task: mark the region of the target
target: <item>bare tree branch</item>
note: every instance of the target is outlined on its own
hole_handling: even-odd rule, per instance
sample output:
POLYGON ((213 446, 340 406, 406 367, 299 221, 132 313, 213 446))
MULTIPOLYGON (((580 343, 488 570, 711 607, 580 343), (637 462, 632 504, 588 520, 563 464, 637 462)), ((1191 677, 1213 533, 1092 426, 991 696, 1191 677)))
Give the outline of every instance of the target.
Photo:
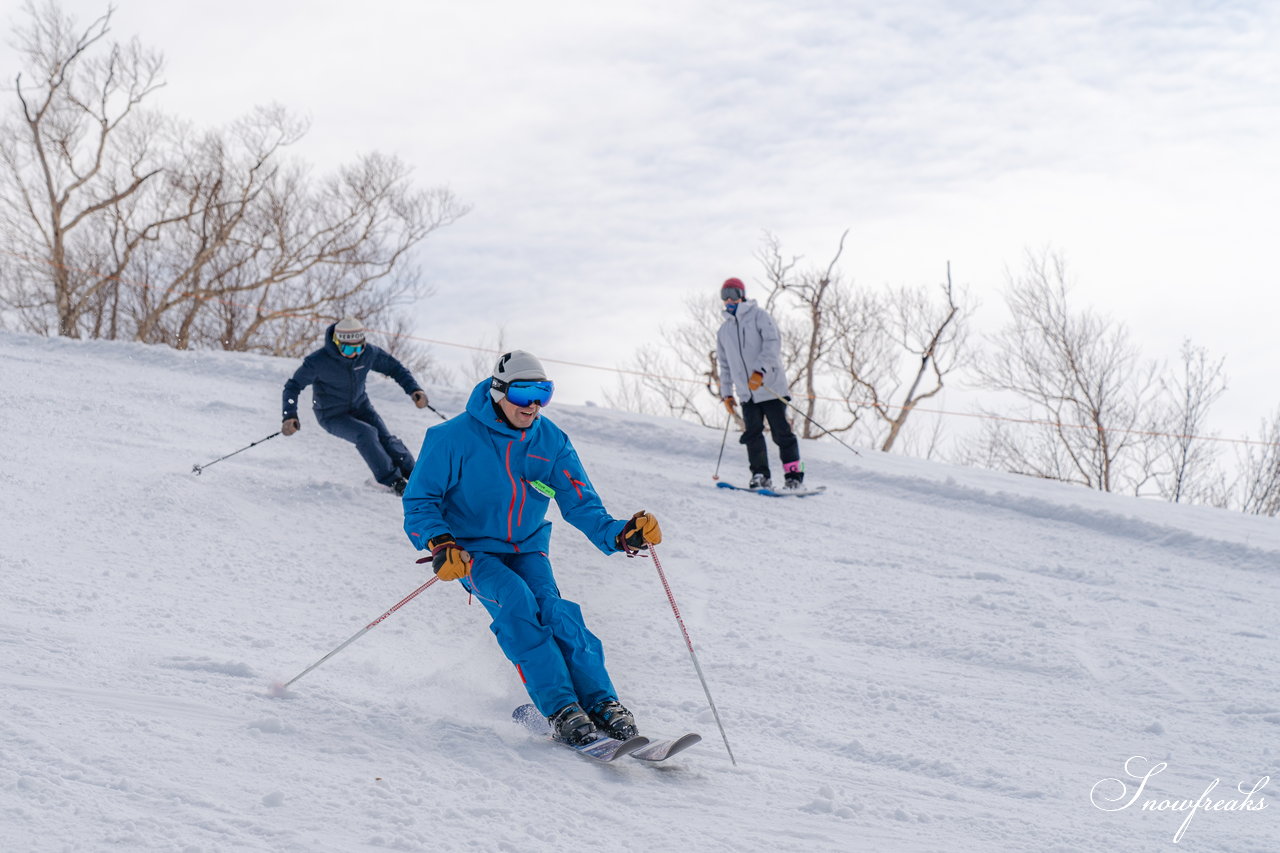
POLYGON ((1022 276, 1012 282, 1006 296, 1013 320, 994 337, 995 350, 979 365, 978 372, 987 389, 1012 393, 1030 405, 1032 417, 1049 425, 1022 433, 1049 432, 1020 440, 1005 432, 988 434, 989 452, 999 451, 1008 469, 1074 482, 1105 491, 1135 491, 1147 475, 1141 462, 1158 418, 1156 363, 1143 359, 1123 326, 1089 311, 1074 311, 1069 307, 1065 260, 1048 255, 1029 255, 1022 276))

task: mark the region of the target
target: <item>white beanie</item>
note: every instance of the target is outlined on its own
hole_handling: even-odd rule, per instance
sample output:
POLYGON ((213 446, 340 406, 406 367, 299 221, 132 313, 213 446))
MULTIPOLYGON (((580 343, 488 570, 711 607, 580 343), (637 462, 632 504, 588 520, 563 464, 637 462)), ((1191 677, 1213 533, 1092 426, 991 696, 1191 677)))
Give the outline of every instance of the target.
POLYGON ((339 321, 335 326, 334 336, 336 341, 341 343, 356 344, 364 342, 365 336, 365 330, 363 324, 358 320, 352 317, 346 317, 339 321))

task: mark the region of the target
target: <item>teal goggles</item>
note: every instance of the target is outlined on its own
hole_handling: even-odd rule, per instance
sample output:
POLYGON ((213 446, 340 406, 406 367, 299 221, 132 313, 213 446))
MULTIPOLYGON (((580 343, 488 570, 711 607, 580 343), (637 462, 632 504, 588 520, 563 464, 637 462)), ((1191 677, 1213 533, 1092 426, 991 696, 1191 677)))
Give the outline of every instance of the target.
POLYGON ((365 344, 362 338, 357 342, 346 342, 339 340, 336 332, 333 338, 335 344, 343 356, 348 357, 353 357, 358 355, 363 351, 365 344))
POLYGON ((498 388, 504 392, 507 400, 517 407, 524 407, 533 405, 546 406, 552 398, 555 384, 549 380, 518 380, 506 384, 504 389, 499 383, 498 388))

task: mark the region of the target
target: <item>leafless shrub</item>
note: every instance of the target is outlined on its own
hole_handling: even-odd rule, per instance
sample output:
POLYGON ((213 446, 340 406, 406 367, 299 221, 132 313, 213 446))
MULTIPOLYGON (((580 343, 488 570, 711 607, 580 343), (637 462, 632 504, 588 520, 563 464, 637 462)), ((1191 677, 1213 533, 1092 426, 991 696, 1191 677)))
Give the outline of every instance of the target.
POLYGON ((672 415, 705 425, 720 424, 725 416, 718 384, 719 371, 715 367, 714 342, 720 317, 717 303, 704 296, 691 296, 685 299, 685 320, 662 330, 663 345, 649 345, 639 348, 622 373, 614 389, 603 393, 606 404, 614 408, 648 414, 672 415), (700 377, 701 382, 692 381, 692 377, 700 377))
POLYGON ((6 117, 0 127, 0 244, 19 261, 0 297, 30 331, 76 337, 86 332, 84 316, 110 301, 105 291, 116 281, 91 272, 103 252, 87 239, 94 218, 115 206, 125 204, 160 176, 164 156, 153 145, 158 119, 141 115, 140 104, 161 85, 162 56, 137 44, 106 43, 111 10, 82 30, 52 2, 38 6, 30 0, 24 6, 28 23, 15 31, 13 41, 30 74, 17 74, 15 114, 6 117))
POLYGON ((1030 475, 1075 482, 1104 491, 1134 491, 1147 476, 1141 462, 1149 436, 1156 426, 1157 365, 1142 358, 1124 326, 1088 310, 1076 311, 1068 304, 1068 283, 1065 262, 1060 256, 1029 255, 1023 273, 1011 283, 1006 296, 1012 321, 993 337, 994 351, 981 361, 977 370, 988 390, 1007 392, 1027 404, 1027 418, 1035 424, 1019 430, 988 427, 983 454, 997 467, 1030 475))
POLYGON ((1217 449, 1208 428, 1208 414, 1213 404, 1227 389, 1222 360, 1212 361, 1204 348, 1193 346, 1189 340, 1183 342, 1180 351, 1180 371, 1162 380, 1162 411, 1158 420, 1161 433, 1149 443, 1153 457, 1149 468, 1159 495, 1170 502, 1212 503, 1211 495, 1222 476, 1216 465, 1217 449))
POLYGON ((820 399, 830 384, 828 365, 844 331, 840 326, 841 302, 845 299, 846 286, 836 268, 844 249, 847 229, 841 236, 833 256, 826 267, 797 269, 800 257, 784 258, 778 237, 766 232, 762 249, 756 255, 764 270, 767 293, 765 304, 780 331, 785 366, 792 381, 792 391, 803 414, 800 427, 802 438, 815 438, 826 432, 844 432, 856 422, 857 416, 835 428, 831 423, 831 407, 820 406, 820 399))
POLYGON ((901 287, 890 290, 885 296, 866 292, 853 297, 840 317, 836 362, 840 370, 842 393, 852 414, 870 410, 884 428, 879 444, 882 451, 890 452, 918 403, 937 395, 944 388, 947 375, 969 363, 970 355, 967 347, 968 313, 963 294, 957 297, 948 266, 946 282, 940 287, 943 299, 939 300, 923 287, 901 287))
POLYGON ((410 184, 408 167, 396 158, 372 152, 319 178, 303 165, 286 159, 286 150, 304 135, 307 127, 280 106, 259 107, 224 129, 199 132, 138 108, 159 84, 162 57, 137 45, 105 44, 111 11, 81 31, 51 3, 39 8, 28 2, 29 26, 18 31, 18 43, 37 84, 25 89, 18 75, 17 116, 8 120, 0 151, 4 192, 0 193, 0 243, 9 257, 21 260, 0 273, 0 302, 27 328, 41 333, 114 338, 295 356, 307 352, 327 324, 347 314, 361 317, 370 327, 406 327, 397 310, 427 294, 409 254, 425 237, 468 212, 447 188, 417 189, 410 184))
POLYGON ((1261 423, 1261 435, 1257 441, 1247 444, 1241 455, 1241 475, 1238 490, 1238 506, 1244 513, 1274 517, 1280 514, 1280 408, 1267 420, 1261 423))

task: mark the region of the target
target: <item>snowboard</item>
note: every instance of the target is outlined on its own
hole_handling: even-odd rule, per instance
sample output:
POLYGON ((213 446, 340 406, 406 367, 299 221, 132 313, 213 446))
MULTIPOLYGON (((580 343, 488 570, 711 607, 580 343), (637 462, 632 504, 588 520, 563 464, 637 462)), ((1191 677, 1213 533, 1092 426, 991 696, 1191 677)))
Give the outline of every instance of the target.
POLYGON ((750 492, 770 497, 806 497, 821 494, 825 491, 826 486, 819 486, 807 489, 752 489, 734 485, 724 481, 719 481, 715 484, 720 488, 750 492))
POLYGON ((543 735, 553 742, 569 748, 598 761, 610 762, 624 755, 646 762, 655 763, 663 761, 700 742, 701 734, 688 733, 676 738, 652 740, 642 735, 625 741, 619 741, 603 735, 587 744, 576 747, 551 738, 550 725, 531 703, 516 707, 512 714, 513 719, 534 733, 543 735))
POLYGON ((592 760, 607 763, 647 746, 650 742, 647 737, 637 736, 624 741, 620 741, 601 734, 595 739, 583 744, 576 745, 552 738, 549 721, 538 712, 533 704, 525 704, 516 708, 512 713, 512 719, 536 734, 540 734, 551 742, 572 750, 592 760))

